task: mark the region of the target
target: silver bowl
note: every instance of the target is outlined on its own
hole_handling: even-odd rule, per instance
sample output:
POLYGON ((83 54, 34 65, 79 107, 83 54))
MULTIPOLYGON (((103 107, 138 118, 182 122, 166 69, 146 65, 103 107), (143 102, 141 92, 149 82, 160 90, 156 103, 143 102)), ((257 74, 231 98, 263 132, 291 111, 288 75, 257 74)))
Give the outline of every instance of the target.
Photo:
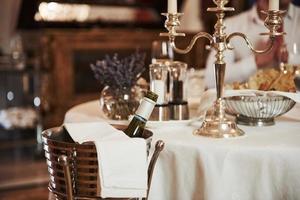
POLYGON ((279 116, 289 111, 295 105, 295 101, 289 98, 284 96, 276 95, 264 94, 266 95, 248 96, 238 96, 228 97, 224 98, 226 105, 226 111, 228 114, 235 115, 237 123, 242 125, 255 126, 267 126, 275 124, 274 118, 279 116))

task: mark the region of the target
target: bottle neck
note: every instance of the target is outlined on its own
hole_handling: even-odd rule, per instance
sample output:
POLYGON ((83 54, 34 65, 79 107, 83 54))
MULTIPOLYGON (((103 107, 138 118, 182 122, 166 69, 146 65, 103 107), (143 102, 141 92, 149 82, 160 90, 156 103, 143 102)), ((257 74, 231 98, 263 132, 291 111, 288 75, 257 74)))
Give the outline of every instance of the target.
POLYGON ((135 119, 141 122, 146 123, 147 121, 147 119, 145 119, 142 117, 138 115, 135 115, 134 118, 135 119))
POLYGON ((156 103, 152 100, 148 98, 146 98, 144 97, 140 105, 135 113, 137 115, 146 120, 148 120, 156 103))

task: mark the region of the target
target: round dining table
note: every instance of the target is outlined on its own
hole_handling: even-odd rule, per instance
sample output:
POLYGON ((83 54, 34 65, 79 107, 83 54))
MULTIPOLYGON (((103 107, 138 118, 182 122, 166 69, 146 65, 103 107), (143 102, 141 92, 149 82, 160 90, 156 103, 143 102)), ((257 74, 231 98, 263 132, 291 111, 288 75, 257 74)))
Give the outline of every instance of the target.
MULTIPOLYGON (((149 195, 149 200, 267 200, 295 200, 300 199, 300 104, 296 104, 292 110, 280 117, 276 118, 275 125, 262 127, 243 126, 238 125, 245 132, 244 136, 232 138, 222 138, 217 139, 194 135, 193 131, 201 126, 201 120, 194 115, 190 120, 178 121, 151 121, 147 122, 147 128, 154 132, 153 141, 162 140, 165 142, 165 148, 160 155, 155 168, 149 195)), ((126 124, 128 121, 115 121, 106 119, 100 108, 99 101, 92 101, 75 106, 65 114, 65 123, 105 121, 112 123, 126 124)))

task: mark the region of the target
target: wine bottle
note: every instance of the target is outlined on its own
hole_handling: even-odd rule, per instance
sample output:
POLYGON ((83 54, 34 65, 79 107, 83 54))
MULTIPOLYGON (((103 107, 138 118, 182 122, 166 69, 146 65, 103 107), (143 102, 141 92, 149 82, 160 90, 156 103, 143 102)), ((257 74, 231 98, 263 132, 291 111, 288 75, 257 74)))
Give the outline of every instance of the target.
POLYGON ((126 129, 125 128, 124 133, 130 137, 142 137, 145 125, 151 114, 156 103, 158 97, 159 96, 151 91, 148 91, 144 97, 137 110, 136 110, 135 114, 133 118, 126 129))

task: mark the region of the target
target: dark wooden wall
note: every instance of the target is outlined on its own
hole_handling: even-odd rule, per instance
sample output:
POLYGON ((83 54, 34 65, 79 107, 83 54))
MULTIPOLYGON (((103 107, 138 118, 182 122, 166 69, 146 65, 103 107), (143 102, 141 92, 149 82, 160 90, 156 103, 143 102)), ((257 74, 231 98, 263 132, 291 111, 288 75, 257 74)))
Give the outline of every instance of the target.
MULTIPOLYGON (((90 68, 90 64, 102 59, 107 54, 111 55, 117 52, 121 56, 125 56, 131 54, 138 48, 146 52, 147 56, 145 68, 146 69, 143 75, 147 80, 148 76, 148 66, 151 60, 151 46, 153 41, 161 39, 159 33, 165 30, 133 29, 124 29, 108 28, 106 29, 46 29, 37 33, 28 32, 24 33, 24 40, 29 41, 28 46, 35 51, 39 59, 39 65, 47 74, 42 81, 42 99, 46 108, 43 119, 45 127, 57 126, 63 122, 63 116, 68 109, 77 104, 94 99, 98 99, 101 89, 101 87, 94 78, 90 68)), ((188 63, 189 67, 198 68, 204 68, 207 54, 205 47, 206 41, 201 39, 189 54, 183 55, 176 54, 174 59, 188 63)), ((193 34, 189 34, 184 38, 179 38, 176 42, 179 47, 185 47, 189 42, 193 34)))

